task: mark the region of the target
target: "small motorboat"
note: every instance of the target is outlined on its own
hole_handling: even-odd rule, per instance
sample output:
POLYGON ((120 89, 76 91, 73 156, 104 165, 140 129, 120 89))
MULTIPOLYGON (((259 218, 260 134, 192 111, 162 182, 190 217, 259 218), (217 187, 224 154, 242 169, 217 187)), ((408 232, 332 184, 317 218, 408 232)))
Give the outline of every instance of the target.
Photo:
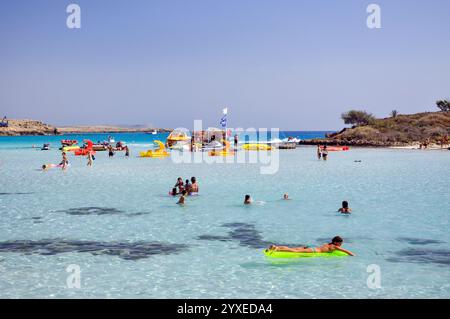
POLYGON ((69 140, 65 139, 67 140, 61 140, 61 143, 63 147, 66 146, 72 146, 78 143, 78 141, 76 140, 69 140))
POLYGON ((50 144, 48 143, 45 144, 44 143, 41 149, 42 150, 50 150, 50 144))

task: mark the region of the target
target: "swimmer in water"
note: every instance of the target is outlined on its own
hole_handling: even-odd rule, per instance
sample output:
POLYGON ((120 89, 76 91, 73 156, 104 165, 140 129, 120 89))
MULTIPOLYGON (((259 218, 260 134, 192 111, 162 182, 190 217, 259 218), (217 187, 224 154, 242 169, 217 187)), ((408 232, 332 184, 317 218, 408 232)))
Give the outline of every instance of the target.
POLYGON ((185 196, 187 195, 187 191, 185 190, 183 190, 181 194, 181 197, 180 197, 178 202, 176 203, 180 205, 184 205, 185 203, 185 196))
POLYGON ((175 186, 170 193, 171 196, 176 196, 177 194, 177 189, 175 186))
POLYGON ((320 145, 317 145, 317 156, 319 160, 321 159, 322 155, 320 147, 320 145))
POLYGON ((323 244, 322 246, 316 248, 298 247, 292 247, 271 245, 268 249, 269 250, 285 252, 289 252, 310 253, 330 253, 337 250, 344 252, 351 256, 355 256, 355 254, 341 247, 343 243, 343 239, 339 236, 335 236, 331 241, 331 242, 327 244, 323 244))
POLYGON ((251 195, 245 195, 244 204, 245 205, 253 204, 252 203, 253 201, 252 200, 250 196, 251 195))
POLYGON ((348 214, 352 212, 351 208, 348 207, 348 203, 347 201, 343 201, 342 203, 342 207, 337 211, 344 214, 348 214))
POLYGON ((290 200, 288 193, 286 193, 283 195, 283 199, 286 200, 290 200))

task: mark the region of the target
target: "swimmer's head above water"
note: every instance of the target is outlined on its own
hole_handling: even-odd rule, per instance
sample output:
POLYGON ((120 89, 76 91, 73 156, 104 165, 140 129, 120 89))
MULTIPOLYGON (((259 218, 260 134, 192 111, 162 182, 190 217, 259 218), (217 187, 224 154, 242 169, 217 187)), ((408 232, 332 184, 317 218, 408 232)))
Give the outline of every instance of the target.
POLYGON ((250 195, 246 194, 248 195, 245 195, 244 203, 245 205, 253 203, 252 202, 250 195))
POLYGON ((343 241, 343 240, 340 236, 336 236, 333 238, 332 239, 330 244, 340 247, 342 245, 343 241))

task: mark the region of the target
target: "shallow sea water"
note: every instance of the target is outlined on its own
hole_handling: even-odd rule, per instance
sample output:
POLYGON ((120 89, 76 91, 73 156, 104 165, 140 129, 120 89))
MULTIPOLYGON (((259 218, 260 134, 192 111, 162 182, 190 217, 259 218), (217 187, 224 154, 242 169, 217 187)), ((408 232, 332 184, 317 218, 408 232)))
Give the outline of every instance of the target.
POLYGON ((124 158, 121 152, 111 159, 99 151, 93 168, 86 167, 86 159, 70 156, 71 166, 66 172, 56 169, 44 172, 39 169, 43 163, 59 163, 59 152, 32 149, 29 138, 2 139, 0 145, 0 297, 6 298, 350 298, 450 298, 450 292, 450 191, 450 152, 382 149, 352 149, 347 152, 331 152, 327 162, 317 160, 315 148, 306 146, 280 152, 280 169, 275 175, 260 175, 260 164, 175 164, 169 159, 137 158, 138 152, 148 148, 143 141, 149 139, 148 135, 131 140, 131 158, 124 158), (332 259, 268 260, 261 251, 269 244, 320 245, 336 235, 344 237, 344 247, 355 252, 358 256, 332 259), (179 175, 185 179, 195 175, 200 185, 200 195, 188 198, 185 207, 176 206, 176 199, 167 195, 179 175), (79 265, 81 272, 81 289, 67 289, 68 265, 79 265), (369 289, 367 266, 377 264, 381 271, 381 289, 369 289), (354 213, 345 217, 336 212, 342 200, 349 200, 354 213), (244 194, 251 194, 257 204, 245 208, 242 204, 244 194), (292 200, 279 200, 286 191, 292 200))

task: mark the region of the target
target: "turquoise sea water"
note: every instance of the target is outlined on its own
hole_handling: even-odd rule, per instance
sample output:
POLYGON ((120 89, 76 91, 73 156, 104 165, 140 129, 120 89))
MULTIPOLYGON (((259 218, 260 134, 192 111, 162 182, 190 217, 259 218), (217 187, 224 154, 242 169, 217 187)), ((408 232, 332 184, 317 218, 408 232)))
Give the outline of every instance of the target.
MULTIPOLYGON (((450 152, 382 149, 352 149, 347 152, 331 152, 327 162, 317 160, 315 148, 306 146, 280 152, 279 171, 273 175, 260 175, 260 164, 176 164, 169 159, 137 158, 138 152, 147 149, 153 138, 165 139, 165 135, 113 134, 116 140, 125 140, 131 147, 131 157, 125 159, 122 152, 110 159, 105 152, 97 152, 94 168, 86 168, 86 158, 70 156, 71 165, 67 171, 55 169, 44 172, 38 169, 43 163, 59 163, 60 155, 56 148, 61 137, 0 137, 0 297, 5 298, 104 298, 450 298, 450 218, 450 152), (344 247, 356 252, 357 256, 334 259, 268 260, 261 251, 268 244, 316 245, 324 243, 336 234, 344 237, 344 247), (200 185, 200 195, 188 198, 185 207, 179 207, 168 193, 179 175, 185 179, 196 175, 200 185), (372 289, 367 286, 367 266, 377 264, 381 272, 381 289, 372 289), (80 289, 67 287, 68 265, 79 265, 81 272, 80 289), (348 200, 354 212, 349 216, 339 215, 336 211, 342 200, 348 200), (42 151, 29 147, 51 141, 56 150, 42 151), (244 194, 250 194, 257 203, 249 207, 242 206, 244 194), (279 200, 286 191, 292 200, 279 200)), ((107 135, 89 136, 93 141, 106 139, 107 135)))

